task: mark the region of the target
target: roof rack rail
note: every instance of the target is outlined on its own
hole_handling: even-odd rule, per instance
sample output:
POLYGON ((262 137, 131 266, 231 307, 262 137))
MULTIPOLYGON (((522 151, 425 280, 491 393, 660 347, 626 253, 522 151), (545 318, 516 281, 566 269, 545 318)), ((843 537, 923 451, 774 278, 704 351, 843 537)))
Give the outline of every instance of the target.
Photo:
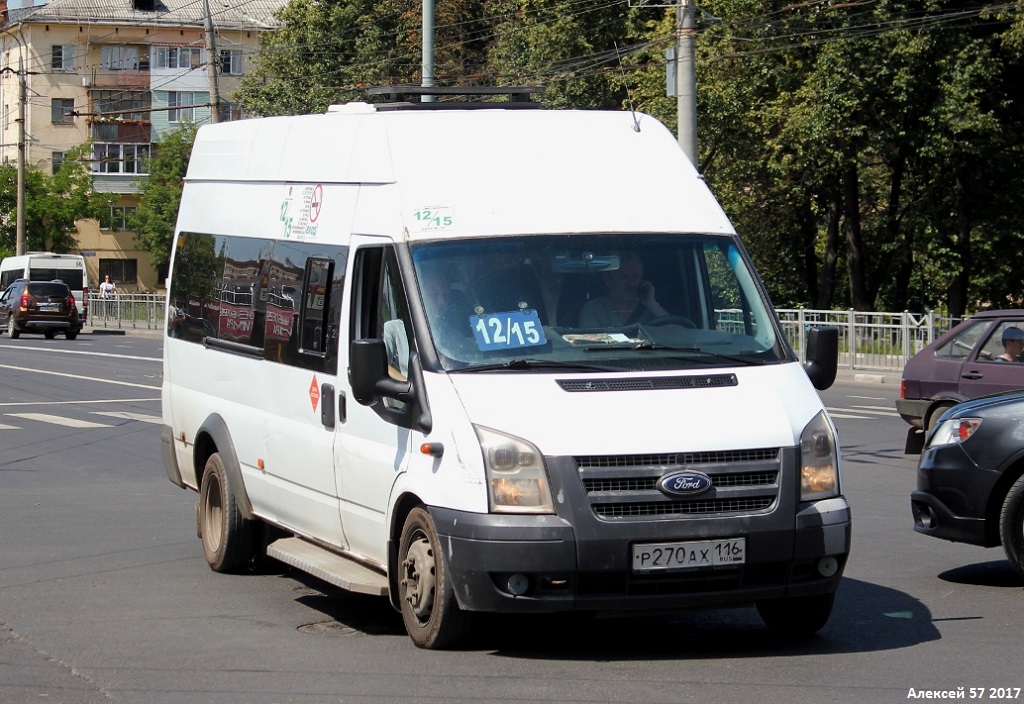
POLYGON ((387 96, 385 102, 373 104, 378 110, 439 109, 478 109, 482 108, 523 109, 535 109, 543 106, 539 103, 530 100, 530 95, 545 92, 545 86, 510 86, 506 87, 486 86, 467 86, 463 87, 445 86, 396 85, 369 88, 367 92, 371 95, 387 96), (473 99, 456 101, 448 100, 425 102, 421 100, 422 96, 460 96, 473 99), (508 96, 508 101, 490 101, 482 99, 490 96, 508 96))

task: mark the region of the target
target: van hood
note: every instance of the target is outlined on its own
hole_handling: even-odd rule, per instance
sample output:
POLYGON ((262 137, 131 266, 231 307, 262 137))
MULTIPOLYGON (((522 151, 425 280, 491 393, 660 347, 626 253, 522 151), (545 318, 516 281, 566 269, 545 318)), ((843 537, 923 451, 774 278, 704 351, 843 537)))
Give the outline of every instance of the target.
POLYGON ((450 374, 450 378, 470 420, 477 425, 507 433, 532 442, 545 455, 649 453, 795 446, 804 427, 823 406, 801 366, 795 362, 775 365, 691 372, 610 374, 599 377, 603 380, 650 379, 735 374, 735 386, 657 390, 565 391, 559 381, 594 381, 595 375, 512 373, 450 374))

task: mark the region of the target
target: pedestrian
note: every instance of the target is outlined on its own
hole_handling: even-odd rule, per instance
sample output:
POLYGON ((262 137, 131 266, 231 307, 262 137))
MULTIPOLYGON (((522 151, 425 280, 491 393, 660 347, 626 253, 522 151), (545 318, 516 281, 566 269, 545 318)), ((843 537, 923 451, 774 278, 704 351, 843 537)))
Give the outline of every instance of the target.
POLYGON ((104 276, 104 280, 99 286, 100 296, 104 304, 104 316, 109 317, 110 313, 111 303, 116 296, 117 292, 115 284, 111 280, 110 274, 104 276))

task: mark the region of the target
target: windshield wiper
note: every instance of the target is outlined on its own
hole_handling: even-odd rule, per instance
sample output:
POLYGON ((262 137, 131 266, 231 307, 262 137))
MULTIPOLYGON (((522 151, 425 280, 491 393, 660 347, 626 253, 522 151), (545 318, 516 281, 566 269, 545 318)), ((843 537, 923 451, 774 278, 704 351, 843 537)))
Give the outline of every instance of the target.
POLYGON ((488 364, 451 370, 452 373, 500 371, 520 371, 550 369, 576 371, 623 371, 622 367, 616 367, 576 362, 519 358, 499 363, 488 364))
POLYGON ((675 346, 662 344, 644 340, 633 343, 623 344, 594 345, 583 348, 586 352, 606 350, 666 351, 687 353, 689 359, 691 354, 693 360, 705 364, 711 364, 723 360, 746 364, 754 364, 759 360, 733 355, 727 355, 692 346, 675 346))

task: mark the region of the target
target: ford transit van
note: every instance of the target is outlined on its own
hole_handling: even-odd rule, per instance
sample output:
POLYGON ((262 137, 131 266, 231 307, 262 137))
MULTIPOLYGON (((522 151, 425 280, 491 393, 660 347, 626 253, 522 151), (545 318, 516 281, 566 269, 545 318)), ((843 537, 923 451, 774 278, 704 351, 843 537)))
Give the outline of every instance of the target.
POLYGON ((237 572, 265 554, 346 589, 391 599, 416 646, 439 649, 457 643, 479 612, 514 614, 571 611, 611 614, 753 604, 769 627, 788 634, 811 634, 826 625, 850 549, 851 515, 842 490, 839 441, 815 388, 829 387, 836 375, 836 329, 811 330, 805 362, 788 346, 761 281, 730 222, 667 128, 646 114, 531 109, 517 101, 480 106, 419 103, 403 94, 400 105, 351 103, 318 115, 256 119, 201 127, 184 184, 170 274, 163 380, 163 451, 169 480, 198 493, 197 524, 206 561, 215 572, 237 572))

